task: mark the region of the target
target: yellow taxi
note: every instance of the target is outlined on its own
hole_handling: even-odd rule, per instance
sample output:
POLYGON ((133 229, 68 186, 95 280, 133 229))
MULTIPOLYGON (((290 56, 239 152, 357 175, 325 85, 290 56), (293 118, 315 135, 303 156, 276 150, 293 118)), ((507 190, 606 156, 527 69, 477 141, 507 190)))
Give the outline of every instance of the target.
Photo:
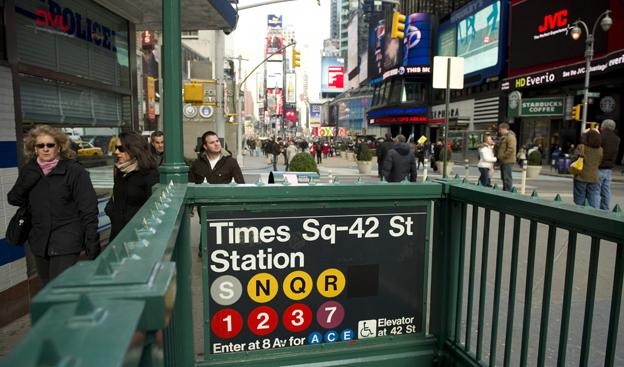
POLYGON ((103 155, 103 151, 100 147, 96 147, 91 144, 92 143, 85 142, 81 142, 79 143, 78 144, 78 150, 77 152, 78 156, 101 156, 103 155))

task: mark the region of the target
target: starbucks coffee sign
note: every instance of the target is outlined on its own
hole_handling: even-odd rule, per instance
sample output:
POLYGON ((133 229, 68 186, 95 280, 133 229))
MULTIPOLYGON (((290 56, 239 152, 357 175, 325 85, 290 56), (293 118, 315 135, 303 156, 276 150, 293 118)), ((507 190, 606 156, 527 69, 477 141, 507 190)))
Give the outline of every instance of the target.
POLYGON ((564 101, 563 97, 550 97, 546 98, 523 98, 520 102, 520 116, 563 116, 564 112, 564 101))

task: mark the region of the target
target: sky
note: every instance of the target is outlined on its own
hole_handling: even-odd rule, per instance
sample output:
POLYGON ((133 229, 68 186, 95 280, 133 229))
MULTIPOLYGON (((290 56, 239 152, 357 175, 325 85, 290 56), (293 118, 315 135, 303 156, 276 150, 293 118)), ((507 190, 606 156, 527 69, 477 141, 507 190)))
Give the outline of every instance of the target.
MULTIPOLYGON (((316 0, 297 0, 264 6, 239 11, 239 20, 236 30, 226 37, 226 56, 237 57, 239 54, 250 61, 243 61, 242 69, 244 76, 264 59, 265 38, 267 31, 267 16, 271 14, 277 16, 282 15, 283 26, 294 25, 297 45, 297 50, 301 52, 301 68, 297 69, 297 98, 302 91, 302 70, 307 70, 309 77, 309 95, 310 101, 319 101, 320 83, 321 51, 323 47, 323 40, 329 38, 330 10, 330 0, 320 0, 321 6, 318 6, 316 0)), ((256 80, 252 75, 246 84, 247 90, 256 90, 256 80)), ((246 6, 260 2, 257 0, 239 0, 239 6, 246 6)), ((264 70, 260 67, 258 71, 264 70)), ((290 48, 287 53, 290 55, 290 48)))

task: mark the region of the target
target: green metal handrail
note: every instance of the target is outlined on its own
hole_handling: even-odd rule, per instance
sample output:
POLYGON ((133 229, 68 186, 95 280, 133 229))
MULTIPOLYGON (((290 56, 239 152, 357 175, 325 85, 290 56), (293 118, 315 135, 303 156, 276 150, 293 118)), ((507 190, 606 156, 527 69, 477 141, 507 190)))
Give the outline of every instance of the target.
MULTIPOLYGON (((22 342, 1 362, 0 366, 70 365, 74 363, 92 366, 226 366, 265 366, 322 362, 344 365, 458 365, 479 366, 494 365, 501 355, 505 366, 513 360, 511 348, 514 327, 520 324, 512 317, 506 318, 504 354, 497 340, 503 292, 503 272, 509 267, 508 316, 515 313, 517 275, 519 270, 522 225, 528 223, 528 251, 524 302, 531 303, 537 252, 542 246, 546 248, 542 310, 537 360, 544 364, 550 312, 555 247, 558 229, 568 231, 568 247, 557 365, 565 365, 576 254, 582 244, 577 239, 579 233, 592 236, 580 363, 586 363, 590 350, 599 254, 602 240, 617 243, 605 366, 614 366, 624 268, 624 218, 620 212, 608 213, 594 209, 480 187, 456 180, 411 184, 380 184, 241 185, 171 184, 159 187, 150 199, 118 236, 95 261, 79 263, 54 280, 34 300, 32 310, 33 328, 22 342), (191 208, 198 205, 211 210, 270 210, 282 207, 294 209, 327 205, 355 207, 369 205, 403 204, 412 201, 433 203, 435 210, 430 258, 429 331, 423 334, 361 340, 346 348, 341 344, 205 356, 203 360, 196 360, 193 344, 191 265, 189 221, 191 208), (493 283, 487 281, 489 250, 496 248, 493 283), (472 339, 474 302, 479 293, 476 347, 472 339), (548 226, 546 241, 539 241, 539 226, 548 226), (477 288, 474 283, 478 261, 483 276, 477 288), (507 231, 511 234, 511 250, 505 241, 507 231), (493 297, 488 297, 487 288, 493 285, 493 297), (465 309, 467 315, 465 328, 461 325, 465 309), (512 254, 508 263, 504 254, 509 250, 512 254), (489 338, 489 357, 484 353, 489 338), (490 229, 498 217, 498 226, 490 229), (106 350, 108 357, 97 352, 106 350), (485 214, 479 222, 480 211, 485 214), (494 322, 487 326, 490 316, 494 322)), ((522 366, 528 361, 528 344, 531 333, 531 309, 525 306, 519 359, 522 366)))

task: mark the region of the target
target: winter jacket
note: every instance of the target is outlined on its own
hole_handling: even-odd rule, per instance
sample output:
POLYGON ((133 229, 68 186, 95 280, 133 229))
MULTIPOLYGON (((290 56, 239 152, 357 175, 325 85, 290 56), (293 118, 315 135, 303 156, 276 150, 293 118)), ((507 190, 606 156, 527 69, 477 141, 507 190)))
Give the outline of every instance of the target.
POLYGON ((97 232, 98 224, 98 216, 97 197, 88 173, 77 161, 61 159, 53 170, 45 177, 36 160, 32 159, 21 169, 17 180, 14 186, 7 195, 8 203, 15 206, 21 206, 28 204, 32 220, 32 228, 28 237, 29 246, 34 255, 41 257, 74 254, 86 250, 88 256, 93 259, 100 251, 99 240, 97 232))
MULTIPOLYGON (((592 148, 584 145, 584 153, 583 168, 580 174, 575 176, 574 179, 583 182, 594 183, 598 183, 599 179, 598 172, 598 167, 602 159, 603 155, 603 148, 592 148)), ((583 149, 579 150, 583 152, 583 149)))
POLYGON ((599 169, 611 169, 615 167, 620 142, 620 138, 611 130, 603 130, 601 133, 602 146, 603 150, 603 155, 602 160, 600 164, 599 169))
POLYGON ((298 150, 294 144, 290 144, 286 149, 287 159, 288 159, 288 163, 290 163, 292 159, 298 152, 298 150))
POLYGON ((123 228, 132 218, 149 198, 152 193, 152 189, 153 185, 159 182, 159 174, 158 169, 154 169, 146 171, 137 171, 131 172, 124 176, 124 173, 116 169, 114 177, 113 195, 107 204, 105 211, 111 221, 111 229, 110 240, 114 239, 123 228))
POLYGON ((161 166, 164 161, 164 152, 162 153, 157 152, 154 147, 150 144, 150 147, 149 147, 151 155, 153 156, 158 166, 161 166))
POLYGON ((511 130, 507 134, 502 137, 497 151, 497 155, 498 161, 502 164, 511 164, 515 163, 516 159, 517 140, 515 135, 511 130))
POLYGON ((376 153, 378 160, 377 159, 378 164, 383 164, 388 153, 394 147, 394 143, 390 140, 388 141, 384 141, 378 148, 376 153))
POLYGON ((280 146, 279 142, 273 142, 271 147, 271 151, 273 155, 279 155, 282 151, 281 144, 280 146))
POLYGON ((203 183, 205 177, 209 184, 229 184, 234 177, 235 183, 244 184, 244 179, 240 168, 237 161, 232 156, 222 152, 222 156, 218 161, 213 169, 212 169, 208 160, 207 154, 201 154, 199 158, 191 165, 188 176, 189 182, 198 184, 203 183))
POLYGON ((480 146, 478 150, 480 159, 478 163, 478 167, 481 168, 486 168, 490 169, 493 168, 493 163, 497 161, 497 158, 494 156, 492 147, 486 144, 480 146))
POLYGON ((406 143, 399 143, 401 144, 395 145, 393 149, 389 150, 382 167, 382 175, 386 180, 388 182, 401 182, 407 177, 409 177, 410 181, 415 182, 417 178, 417 173, 415 157, 410 150, 410 146, 406 143))

